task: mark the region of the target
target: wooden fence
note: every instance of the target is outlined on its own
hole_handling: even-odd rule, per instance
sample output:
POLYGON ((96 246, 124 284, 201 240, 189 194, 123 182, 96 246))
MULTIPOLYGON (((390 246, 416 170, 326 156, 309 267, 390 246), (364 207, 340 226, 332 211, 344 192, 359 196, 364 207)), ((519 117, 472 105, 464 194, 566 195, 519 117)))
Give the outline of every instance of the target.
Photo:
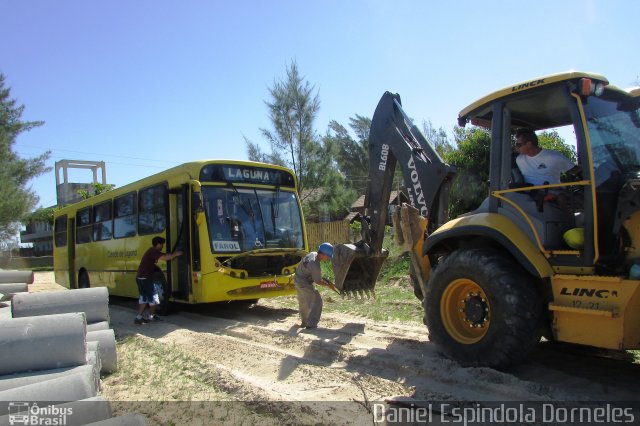
POLYGON ((306 223, 306 227, 309 244, 309 250, 314 251, 323 242, 329 242, 332 244, 349 243, 351 239, 351 234, 348 221, 333 221, 335 222, 312 223, 306 223))

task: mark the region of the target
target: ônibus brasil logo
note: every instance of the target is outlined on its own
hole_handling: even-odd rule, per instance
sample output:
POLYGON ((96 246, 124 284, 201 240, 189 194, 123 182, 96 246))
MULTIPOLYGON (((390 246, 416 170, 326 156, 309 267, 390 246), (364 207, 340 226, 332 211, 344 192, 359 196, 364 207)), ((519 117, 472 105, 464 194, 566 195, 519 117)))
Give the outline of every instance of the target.
POLYGON ((48 405, 40 407, 37 403, 19 402, 12 402, 8 403, 9 419, 10 426, 19 424, 23 425, 54 426, 61 426, 67 424, 67 417, 73 415, 73 409, 70 407, 64 407, 53 405, 48 405))

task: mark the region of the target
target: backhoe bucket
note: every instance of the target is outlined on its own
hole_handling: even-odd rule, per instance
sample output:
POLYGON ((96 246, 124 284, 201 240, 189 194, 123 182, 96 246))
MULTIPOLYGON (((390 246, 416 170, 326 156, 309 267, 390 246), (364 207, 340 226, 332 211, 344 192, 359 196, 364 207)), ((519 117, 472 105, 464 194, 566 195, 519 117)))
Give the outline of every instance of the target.
POLYGON ((363 297, 371 297, 375 296, 374 290, 377 278, 383 264, 389 253, 386 249, 382 249, 382 253, 378 254, 374 253, 366 244, 340 244, 335 246, 332 263, 335 277, 335 286, 344 294, 363 297))

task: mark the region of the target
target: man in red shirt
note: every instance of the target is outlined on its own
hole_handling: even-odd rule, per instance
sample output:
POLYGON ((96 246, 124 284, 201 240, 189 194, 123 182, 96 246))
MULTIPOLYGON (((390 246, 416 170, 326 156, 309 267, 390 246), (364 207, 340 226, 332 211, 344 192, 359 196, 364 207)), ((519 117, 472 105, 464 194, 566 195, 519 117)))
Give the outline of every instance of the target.
POLYGON ((157 289, 152 279, 154 274, 158 269, 156 265, 158 260, 169 261, 181 255, 181 250, 171 254, 167 254, 161 251, 166 241, 163 237, 156 236, 152 240, 152 247, 145 252, 140 262, 137 272, 136 278, 139 294, 139 304, 138 313, 134 321, 135 325, 159 320, 155 313, 156 306, 160 303, 157 289), (142 316, 147 305, 149 306, 149 317, 145 318, 142 316))

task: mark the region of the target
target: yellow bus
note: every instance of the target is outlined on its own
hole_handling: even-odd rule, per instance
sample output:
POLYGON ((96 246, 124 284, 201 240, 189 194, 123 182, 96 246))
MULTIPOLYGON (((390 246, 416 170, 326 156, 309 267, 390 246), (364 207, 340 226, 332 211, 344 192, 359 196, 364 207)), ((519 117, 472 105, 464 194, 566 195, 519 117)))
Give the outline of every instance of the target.
POLYGON ((159 313, 166 313, 170 302, 197 303, 237 300, 254 302, 258 299, 296 293, 290 278, 308 248, 301 205, 297 193, 297 181, 292 171, 280 166, 244 161, 203 160, 183 164, 135 182, 64 207, 54 214, 54 268, 56 282, 68 288, 107 286, 110 294, 128 297, 138 297, 135 278, 139 262, 155 235, 166 238, 165 251, 181 250, 184 254, 168 262, 161 262, 154 281, 161 284, 159 313))

